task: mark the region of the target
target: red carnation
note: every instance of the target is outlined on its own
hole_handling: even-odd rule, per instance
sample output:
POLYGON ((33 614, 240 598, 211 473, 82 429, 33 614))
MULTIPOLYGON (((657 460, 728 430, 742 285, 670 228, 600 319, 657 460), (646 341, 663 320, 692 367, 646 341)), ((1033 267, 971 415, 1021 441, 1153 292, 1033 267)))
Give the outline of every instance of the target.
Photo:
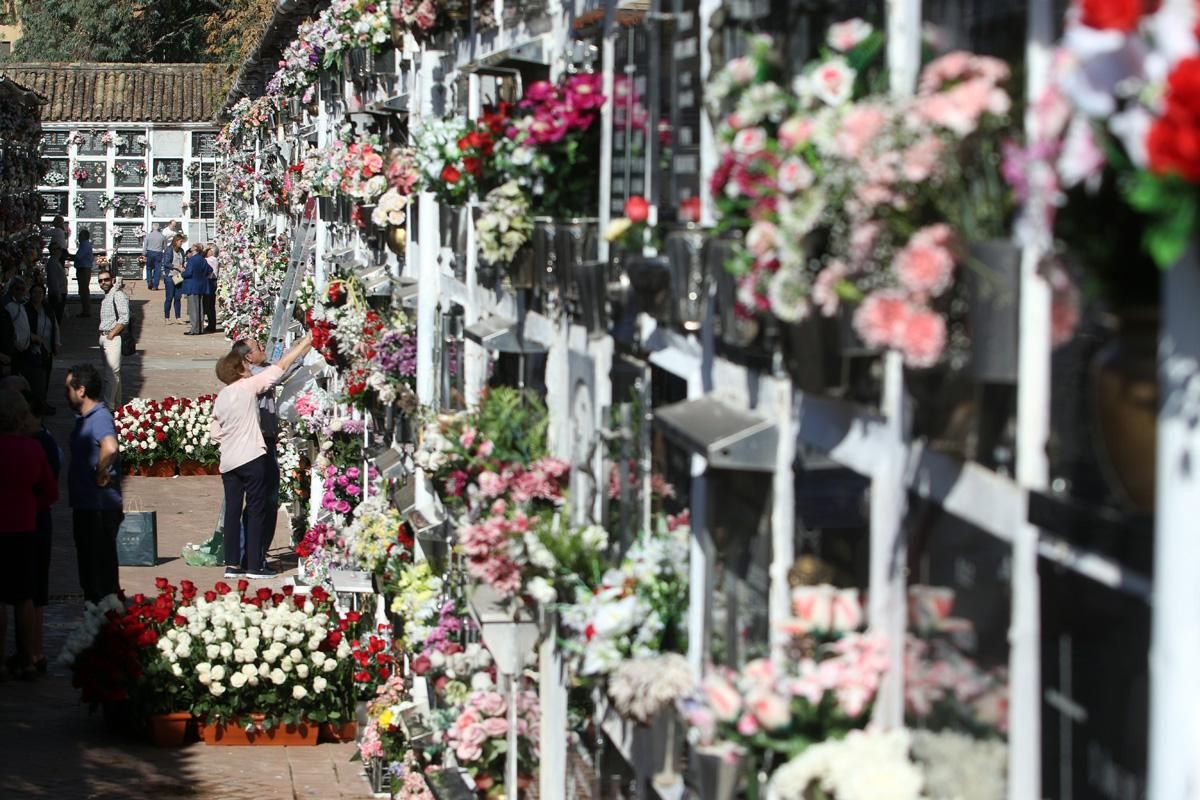
POLYGON ((1128 33, 1134 30, 1143 16, 1156 11, 1159 5, 1159 0, 1081 0, 1082 21, 1084 25, 1099 30, 1116 30, 1128 33))

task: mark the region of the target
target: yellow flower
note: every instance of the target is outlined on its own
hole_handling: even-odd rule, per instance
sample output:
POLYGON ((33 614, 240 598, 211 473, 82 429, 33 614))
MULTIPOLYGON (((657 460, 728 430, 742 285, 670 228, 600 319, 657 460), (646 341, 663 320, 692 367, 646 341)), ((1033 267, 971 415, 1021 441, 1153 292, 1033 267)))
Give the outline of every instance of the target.
POLYGON ((626 234, 633 225, 632 221, 625 217, 612 219, 605 231, 604 236, 605 240, 611 242, 616 241, 626 234))

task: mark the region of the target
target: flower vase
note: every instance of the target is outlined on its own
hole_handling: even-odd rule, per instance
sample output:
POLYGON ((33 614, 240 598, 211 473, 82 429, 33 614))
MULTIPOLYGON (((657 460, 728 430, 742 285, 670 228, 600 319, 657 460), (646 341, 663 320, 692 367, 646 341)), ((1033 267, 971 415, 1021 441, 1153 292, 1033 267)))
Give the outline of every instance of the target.
POLYGON ((193 723, 193 715, 189 712, 173 712, 175 713, 155 714, 150 716, 148 728, 151 741, 156 747, 180 747, 186 742, 193 723))
POLYGON ((1089 368, 1092 410, 1099 435, 1096 440, 1101 467, 1110 486, 1126 505, 1137 511, 1152 511, 1154 506, 1156 462, 1157 412, 1159 401, 1157 362, 1159 314, 1155 308, 1136 308, 1119 311, 1113 338, 1094 355, 1089 368))
POLYGON ((978 382, 986 383, 1016 384, 1017 376, 1019 316, 1020 249, 1009 240, 996 239, 970 243, 968 262, 963 272, 969 292, 968 320, 970 329, 971 371, 978 382))
POLYGON ((741 755, 730 752, 704 748, 696 748, 693 752, 695 760, 696 785, 702 800, 733 800, 739 787, 744 759, 741 755))
POLYGON ((403 259, 406 255, 407 233, 407 229, 402 226, 389 226, 385 235, 385 243, 388 249, 399 258, 403 259))
POLYGON ((584 261, 596 260, 598 252, 598 219, 588 217, 559 220, 555 222, 554 243, 555 251, 554 268, 550 276, 561 295, 575 299, 577 295, 576 272, 581 269, 584 261))
POLYGON ((707 261, 704 257, 704 241, 702 231, 692 223, 685 228, 672 231, 665 237, 665 249, 670 267, 671 290, 673 310, 673 323, 689 333, 699 332, 707 311, 709 274, 707 261))
POLYGON ((390 776, 385 767, 384 760, 380 757, 371 757, 367 762, 364 767, 366 774, 372 793, 377 794, 382 794, 389 791, 390 785, 390 776))
POLYGON ((299 123, 302 118, 303 110, 302 99, 298 96, 293 96, 288 98, 289 117, 295 122, 299 123))
POLYGON ((512 289, 531 289, 536 287, 539 273, 535 263, 535 251, 533 247, 527 244, 518 250, 513 259, 507 266, 507 273, 512 289))
POLYGON ((555 231, 554 220, 548 217, 533 217, 533 231, 530 238, 532 246, 532 261, 531 268, 532 276, 530 286, 522 288, 541 288, 549 285, 549 276, 554 275, 556 267, 555 231))

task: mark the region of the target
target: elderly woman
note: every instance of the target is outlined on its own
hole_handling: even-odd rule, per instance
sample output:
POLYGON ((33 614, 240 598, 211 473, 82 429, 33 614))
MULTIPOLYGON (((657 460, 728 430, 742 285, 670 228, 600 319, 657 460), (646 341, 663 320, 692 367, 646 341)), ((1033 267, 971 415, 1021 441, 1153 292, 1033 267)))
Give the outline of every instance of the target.
POLYGON ((274 463, 267 449, 260 425, 258 396, 278 384, 290 366, 311 348, 311 337, 306 335, 275 363, 254 374, 243 355, 235 350, 218 360, 216 375, 225 385, 214 402, 211 433, 220 446, 220 471, 225 492, 224 537, 226 577, 243 575, 254 578, 271 578, 275 574, 268 570, 263 555, 264 528, 270 518, 269 472, 274 463), (244 506, 246 519, 245 547, 239 535, 244 506))
MULTIPOLYGON (((33 431, 33 421, 28 404, 20 392, 12 388, 0 389, 0 505, 5 510, 0 517, 0 536, 5 556, 0 562, 0 603, 14 606, 18 653, 6 662, 9 671, 26 680, 36 677, 35 661, 37 650, 34 599, 38 569, 37 528, 39 511, 49 508, 58 498, 58 483, 40 443, 30 435, 33 431)), ((0 614, 0 658, 6 638, 7 613, 0 614)))

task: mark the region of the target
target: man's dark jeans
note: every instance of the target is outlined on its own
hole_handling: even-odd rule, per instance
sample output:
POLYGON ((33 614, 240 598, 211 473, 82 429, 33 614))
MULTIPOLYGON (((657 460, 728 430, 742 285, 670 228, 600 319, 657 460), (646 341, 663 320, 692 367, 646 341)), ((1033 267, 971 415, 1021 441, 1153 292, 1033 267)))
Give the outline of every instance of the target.
POLYGON ((105 596, 117 592, 119 588, 119 575, 116 537, 124 516, 121 509, 95 510, 73 509, 73 533, 77 555, 79 579, 86 600, 97 602, 105 596))

